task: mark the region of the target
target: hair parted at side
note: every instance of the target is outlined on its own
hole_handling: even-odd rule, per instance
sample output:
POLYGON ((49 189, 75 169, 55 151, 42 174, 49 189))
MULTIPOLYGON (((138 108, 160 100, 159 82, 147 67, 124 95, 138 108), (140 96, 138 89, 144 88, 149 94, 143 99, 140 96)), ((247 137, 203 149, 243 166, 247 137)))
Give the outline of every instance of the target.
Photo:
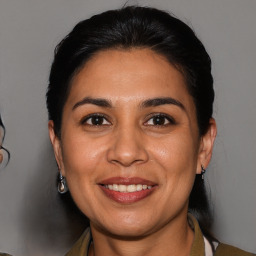
MULTIPOLYGON (((204 135, 209 126, 209 121, 212 116, 214 99, 213 80, 211 72, 211 60, 203 45, 190 27, 180 20, 164 11, 146 7, 129 6, 121 9, 108 11, 94 16, 78 23, 70 33, 60 42, 55 51, 55 55, 50 74, 47 95, 47 106, 50 120, 53 120, 56 135, 61 139, 61 125, 63 108, 68 97, 73 78, 92 56, 103 50, 114 49, 148 48, 157 53, 163 56, 182 73, 186 81, 188 91, 193 98, 196 107, 198 127, 200 135, 204 135)), ((189 210, 193 212, 198 219, 202 229, 207 236, 207 230, 210 226, 210 215, 207 198, 203 182, 197 177, 190 197, 189 210)))

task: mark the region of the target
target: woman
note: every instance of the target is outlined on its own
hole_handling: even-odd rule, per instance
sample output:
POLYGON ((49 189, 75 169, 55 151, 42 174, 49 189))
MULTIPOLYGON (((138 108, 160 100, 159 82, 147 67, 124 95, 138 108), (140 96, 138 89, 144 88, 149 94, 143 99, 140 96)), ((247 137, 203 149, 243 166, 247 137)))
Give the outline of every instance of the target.
POLYGON ((192 255, 252 255, 236 248, 220 243, 212 237, 209 231, 210 221, 207 199, 204 187, 203 176, 211 158, 216 132, 216 125, 212 115, 214 95, 211 71, 211 61, 204 47, 190 28, 182 22, 166 13, 155 9, 139 7, 127 7, 120 10, 109 11, 95 16, 76 25, 72 32, 57 46, 51 71, 47 96, 47 104, 49 115, 49 132, 60 173, 59 192, 65 192, 68 187, 73 198, 79 209, 90 219, 90 226, 67 255, 192 255))
POLYGON ((2 147, 2 143, 4 136, 4 127, 1 119, 1 115, 0 117, 0 164, 2 163, 3 159, 2 147))
POLYGON ((5 133, 5 128, 1 118, 1 114, 0 117, 0 167, 1 165, 4 161, 4 153, 8 154, 7 155, 7 162, 9 161, 10 155, 9 151, 5 149, 2 145, 4 139, 5 133))
MULTIPOLYGON (((5 128, 2 121, 1 116, 0 114, 0 167, 1 165, 4 161, 4 152, 6 152, 8 157, 7 161, 8 163, 10 155, 8 151, 8 150, 5 149, 2 145, 4 139, 5 133, 5 128)), ((10 254, 2 253, 0 251, 0 256, 7 256, 10 254)))

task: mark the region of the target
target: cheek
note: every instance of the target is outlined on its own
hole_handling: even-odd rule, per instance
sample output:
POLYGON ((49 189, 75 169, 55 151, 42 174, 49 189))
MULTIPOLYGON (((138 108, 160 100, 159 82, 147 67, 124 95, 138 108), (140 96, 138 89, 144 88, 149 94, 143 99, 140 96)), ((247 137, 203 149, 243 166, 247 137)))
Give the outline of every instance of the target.
MULTIPOLYGON (((63 156, 63 160, 65 171, 67 178, 72 176, 72 178, 76 175, 78 179, 84 177, 90 180, 98 174, 94 171, 100 168, 101 164, 103 163, 106 158, 105 154, 106 150, 106 146, 107 144, 104 139, 100 138, 91 138, 81 133, 74 134, 76 135, 63 136, 62 152, 63 156)), ((72 134, 71 132, 66 134, 72 134)))
POLYGON ((155 160, 159 162, 162 165, 168 170, 173 171, 178 169, 181 174, 181 170, 182 166, 185 170, 189 168, 194 169, 196 165, 198 153, 197 149, 197 145, 195 141, 190 136, 185 133, 181 133, 181 136, 172 136, 172 135, 165 137, 162 141, 156 140, 150 147, 151 154, 155 160))
MULTIPOLYGON (((68 139, 63 138, 62 149, 62 153, 64 169, 69 189, 75 202, 76 202, 78 206, 84 213, 88 213, 88 207, 91 203, 91 198, 95 198, 94 191, 92 188, 96 185, 95 181, 98 175, 98 170, 103 169, 101 168, 104 157, 104 149, 96 140, 93 142, 83 136, 72 136, 74 135, 68 137, 68 139), (86 211, 82 208, 86 205, 86 211)), ((93 208, 93 206, 89 207, 89 208, 93 208)))
POLYGON ((188 197, 193 185, 196 172, 198 154, 197 150, 197 145, 190 135, 185 136, 183 132, 181 136, 171 136, 160 143, 155 143, 151 148, 151 154, 154 160, 158 166, 160 165, 162 170, 165 170, 161 173, 165 176, 161 179, 163 187, 168 191, 165 195, 172 195, 176 199, 184 202, 184 198, 188 197))

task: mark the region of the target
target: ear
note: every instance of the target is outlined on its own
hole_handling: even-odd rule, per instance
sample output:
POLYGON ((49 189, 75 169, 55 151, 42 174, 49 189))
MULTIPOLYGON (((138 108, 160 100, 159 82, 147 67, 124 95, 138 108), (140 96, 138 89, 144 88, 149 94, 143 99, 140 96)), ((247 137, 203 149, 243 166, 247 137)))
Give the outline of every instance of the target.
POLYGON ((198 159, 197 166, 197 174, 201 174, 202 169, 201 168, 202 166, 206 169, 211 159, 213 150, 214 143, 217 133, 217 129, 215 120, 212 118, 211 118, 209 123, 209 127, 207 131, 201 138, 199 149, 198 159))
POLYGON ((1 150, 0 151, 0 164, 1 164, 3 160, 3 156, 1 150))
POLYGON ((48 128, 50 140, 52 144, 55 156, 56 161, 59 169, 60 170, 62 175, 65 176, 64 171, 64 167, 62 155, 61 142, 57 135, 55 134, 54 127, 54 123, 51 119, 48 123, 48 128))

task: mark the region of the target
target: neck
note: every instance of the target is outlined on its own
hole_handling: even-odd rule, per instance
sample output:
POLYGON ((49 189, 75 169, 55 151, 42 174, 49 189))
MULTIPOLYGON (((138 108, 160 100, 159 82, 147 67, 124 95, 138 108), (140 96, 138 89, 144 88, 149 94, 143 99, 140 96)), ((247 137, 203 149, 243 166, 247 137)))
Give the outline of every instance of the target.
POLYGON ((172 255, 175 256, 189 256, 192 245, 194 236, 193 232, 189 226, 187 219, 187 215, 183 216, 179 216, 173 219, 158 230, 146 236, 142 237, 130 238, 126 238, 115 236, 107 235, 100 231, 91 223, 91 229, 94 243, 92 244, 89 252, 89 256, 99 256, 103 255, 120 256, 145 256, 143 255, 151 256, 155 255, 168 256, 172 255))

